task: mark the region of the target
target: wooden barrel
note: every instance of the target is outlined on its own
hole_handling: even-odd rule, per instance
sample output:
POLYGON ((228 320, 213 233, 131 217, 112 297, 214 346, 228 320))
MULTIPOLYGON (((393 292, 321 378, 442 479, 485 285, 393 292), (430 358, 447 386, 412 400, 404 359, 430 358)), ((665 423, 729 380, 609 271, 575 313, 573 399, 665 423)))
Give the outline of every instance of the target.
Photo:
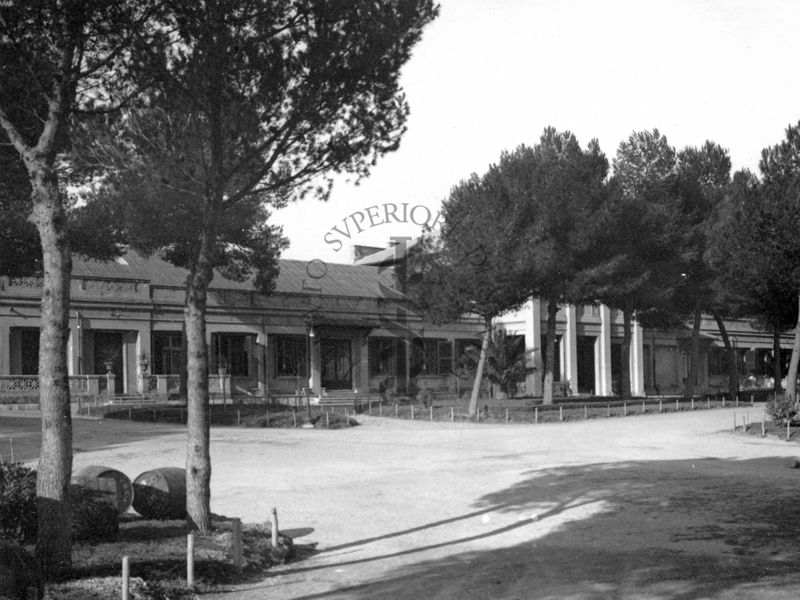
POLYGON ((166 467, 143 472, 133 482, 134 493, 133 504, 134 510, 145 518, 160 519, 184 519, 186 515, 186 472, 184 468, 166 467))
POLYGON ((70 483, 90 491, 93 498, 106 502, 114 506, 120 516, 124 514, 131 506, 133 499, 133 488, 130 480, 124 473, 108 467, 96 465, 86 467, 78 471, 71 479, 70 483))

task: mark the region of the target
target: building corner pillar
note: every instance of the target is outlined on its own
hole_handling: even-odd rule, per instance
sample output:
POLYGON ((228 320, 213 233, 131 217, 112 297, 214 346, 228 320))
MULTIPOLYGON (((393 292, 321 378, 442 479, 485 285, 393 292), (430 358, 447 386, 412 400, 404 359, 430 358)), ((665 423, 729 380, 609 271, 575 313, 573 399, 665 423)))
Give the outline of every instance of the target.
POLYGON ((543 395, 542 374, 543 363, 542 358, 541 338, 542 334, 541 303, 539 298, 533 296, 524 307, 525 322, 525 349, 529 353, 528 366, 532 371, 526 375, 526 391, 529 395, 538 396, 543 395))
POLYGON ((577 357, 577 310, 576 306, 570 304, 565 307, 566 321, 566 330, 563 339, 563 349, 564 353, 563 370, 563 381, 569 384, 570 395, 577 393, 577 376, 578 372, 577 357))
POLYGON ((633 320, 632 327, 630 361, 630 370, 631 390, 632 396, 645 396, 644 383, 643 344, 643 330, 637 318, 633 320))
POLYGON ((598 395, 605 396, 613 396, 613 384, 611 362, 611 312, 608 306, 604 305, 600 305, 599 309, 600 313, 600 335, 596 338, 595 355, 596 364, 595 377, 595 385, 598 395))

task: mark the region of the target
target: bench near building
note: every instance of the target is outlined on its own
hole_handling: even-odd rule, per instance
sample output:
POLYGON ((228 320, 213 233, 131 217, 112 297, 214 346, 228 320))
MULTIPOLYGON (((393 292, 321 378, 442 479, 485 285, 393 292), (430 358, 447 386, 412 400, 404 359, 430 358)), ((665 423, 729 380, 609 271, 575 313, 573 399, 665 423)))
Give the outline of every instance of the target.
MULTIPOLYGON (((389 389, 401 394, 417 386, 459 397, 473 382, 460 366, 463 349, 477 342, 482 320, 468 317, 456 324, 438 327, 409 312, 395 280, 395 267, 385 258, 395 252, 358 247, 356 264, 327 264, 320 261, 281 260, 275 292, 270 296, 259 295, 247 282, 234 282, 216 274, 209 291, 207 325, 210 360, 210 392, 217 397, 244 396, 266 398, 297 395, 308 383, 313 397, 342 393, 350 395, 376 395, 389 389)), ((71 391, 77 396, 168 396, 178 393, 185 271, 156 258, 131 252, 108 264, 75 257, 71 288, 69 367, 71 391)), ((556 377, 566 394, 614 395, 621 375, 622 314, 601 305, 566 306, 559 311, 556 377)), ((39 306, 42 281, 35 277, 0 277, 0 398, 38 394, 39 306)), ((636 324, 629 368, 635 396, 678 393, 688 372, 689 331, 661 332, 644 330, 636 324)), ((740 321, 727 323, 738 355, 742 384, 764 384, 771 373, 772 337, 740 321)), ((527 377, 525 395, 540 396, 545 306, 535 298, 520 310, 496 320, 510 335, 524 335, 536 371, 527 377)), ((714 321, 703 320, 698 394, 726 387, 726 356, 714 321)), ((787 361, 791 340, 786 336, 781 359, 787 361)))

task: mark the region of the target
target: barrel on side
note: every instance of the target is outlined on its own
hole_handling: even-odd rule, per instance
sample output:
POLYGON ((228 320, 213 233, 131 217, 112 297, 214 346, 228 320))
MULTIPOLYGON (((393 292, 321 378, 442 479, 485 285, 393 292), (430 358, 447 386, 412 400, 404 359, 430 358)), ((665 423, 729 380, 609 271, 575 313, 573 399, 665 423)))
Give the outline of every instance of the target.
POLYGON ((71 479, 70 483, 90 491, 92 497, 114 506, 120 516, 131 507, 134 493, 130 479, 123 472, 104 466, 94 465, 80 469, 71 479))
POLYGON ((184 468, 170 467, 165 467, 144 472, 137 477, 133 483, 134 495, 132 504, 135 511, 145 518, 160 519, 184 519, 186 515, 186 472, 184 468))

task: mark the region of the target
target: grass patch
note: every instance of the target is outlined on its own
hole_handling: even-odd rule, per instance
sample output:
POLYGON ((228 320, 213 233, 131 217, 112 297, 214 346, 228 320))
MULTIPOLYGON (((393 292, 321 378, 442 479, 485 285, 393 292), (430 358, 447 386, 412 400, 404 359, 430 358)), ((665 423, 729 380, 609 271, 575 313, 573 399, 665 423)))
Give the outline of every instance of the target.
MULTIPOLYGON (((759 421, 748 424, 744 433, 751 436, 760 437, 768 437, 795 443, 800 443, 800 422, 796 421, 791 422, 789 428, 787 438, 787 427, 785 423, 776 423, 772 420, 768 420, 763 423, 759 421)), ((743 426, 740 421, 737 427, 736 432, 743 433, 743 426)))
MULTIPOLYGON (((693 401, 682 398, 633 398, 629 400, 590 398, 568 402, 561 400, 549 405, 543 405, 527 399, 512 399, 499 402, 493 399, 480 400, 478 417, 468 417, 467 403, 437 400, 427 406, 420 403, 400 402, 391 404, 365 403, 356 410, 352 407, 321 407, 311 405, 311 422, 316 429, 337 429, 358 426, 358 415, 380 416, 407 420, 477 422, 490 424, 511 423, 524 424, 570 422, 597 419, 724 408, 745 407, 751 404, 745 400, 738 403, 717 396, 702 396, 693 401)), ((231 426, 273 428, 301 428, 309 417, 306 406, 297 408, 279 405, 249 404, 218 405, 208 407, 211 426, 231 426)), ((186 423, 186 407, 178 405, 154 405, 134 408, 114 407, 104 416, 111 419, 180 424, 186 423)))
MULTIPOLYGON (((214 404, 208 408, 211 426, 232 426, 270 428, 289 428, 302 427, 308 416, 306 408, 297 409, 279 405, 245 404, 221 405, 214 404)), ((110 419, 130 420, 138 422, 155 422, 171 424, 186 424, 187 407, 178 405, 154 405, 143 407, 120 407, 110 408, 104 417, 110 419)), ((312 407, 311 422, 315 428, 339 429, 358 425, 357 420, 353 417, 354 409, 349 407, 345 416, 345 407, 312 407)))

